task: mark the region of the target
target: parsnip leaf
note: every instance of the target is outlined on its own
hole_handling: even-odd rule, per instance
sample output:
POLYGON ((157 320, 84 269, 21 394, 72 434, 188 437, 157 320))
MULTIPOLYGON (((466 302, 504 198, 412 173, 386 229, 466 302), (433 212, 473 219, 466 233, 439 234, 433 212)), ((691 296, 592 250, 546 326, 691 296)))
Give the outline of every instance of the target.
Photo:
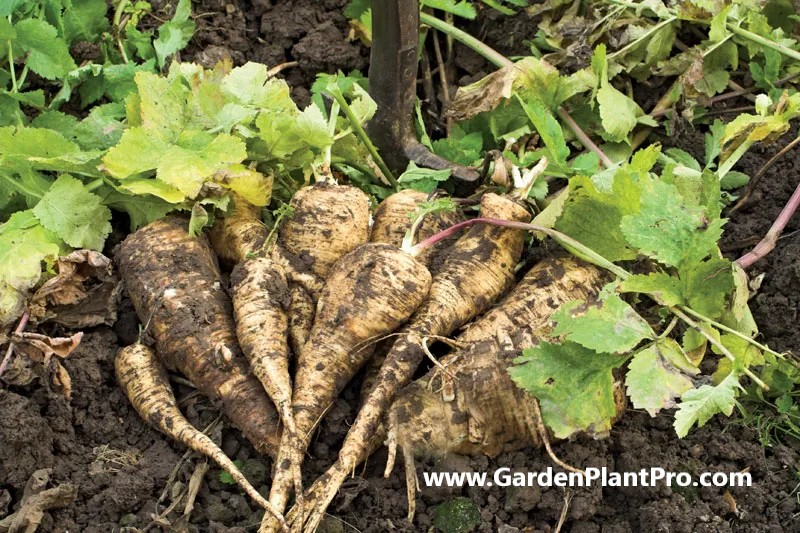
POLYGON ((689 389, 682 395, 678 410, 675 414, 674 427, 679 438, 685 437, 690 429, 696 424, 700 428, 713 416, 720 413, 730 416, 736 403, 737 392, 742 388, 735 373, 731 373, 720 383, 716 386, 704 385, 696 389, 689 389))
MULTIPOLYGON (((635 408, 647 410, 651 416, 655 416, 661 409, 675 407, 675 399, 694 387, 692 380, 674 363, 685 358, 679 345, 673 339, 661 339, 635 354, 629 364, 625 382, 627 390, 635 408)), ((699 373, 698 369, 690 366, 693 375, 699 373)), ((684 364, 684 368, 689 365, 684 364)))
POLYGON ((28 290, 34 287, 41 277, 43 262, 53 264, 58 257, 60 249, 60 239, 53 233, 43 228, 31 210, 15 212, 5 223, 0 224, 0 325, 9 324, 21 314, 24 299, 28 290))
POLYGON ((630 305, 625 302, 613 291, 613 286, 608 286, 603 292, 597 302, 574 301, 563 305, 552 317, 557 324, 553 331, 554 335, 563 336, 568 340, 600 353, 625 353, 632 349, 644 339, 656 337, 651 327, 630 305))
POLYGON ((57 179, 33 210, 36 217, 44 228, 56 234, 71 247, 101 250, 106 238, 111 231, 111 214, 109 209, 101 202, 101 198, 87 190, 83 183, 70 175, 64 174, 57 179))
POLYGON ((642 193, 640 212, 621 217, 620 229, 628 243, 645 254, 668 266, 677 266, 681 264, 701 261, 717 249, 717 243, 722 233, 723 220, 718 219, 709 221, 702 209, 685 205, 675 187, 661 181, 653 181, 650 187, 642 193))
POLYGON ((614 378, 611 370, 625 363, 625 357, 596 352, 573 342, 558 344, 543 342, 537 346, 523 351, 523 355, 514 361, 516 365, 509 370, 513 380, 521 387, 539 400, 544 421, 557 438, 567 438, 581 430, 596 434, 603 434, 611 428, 611 421, 617 413, 614 397, 614 378))

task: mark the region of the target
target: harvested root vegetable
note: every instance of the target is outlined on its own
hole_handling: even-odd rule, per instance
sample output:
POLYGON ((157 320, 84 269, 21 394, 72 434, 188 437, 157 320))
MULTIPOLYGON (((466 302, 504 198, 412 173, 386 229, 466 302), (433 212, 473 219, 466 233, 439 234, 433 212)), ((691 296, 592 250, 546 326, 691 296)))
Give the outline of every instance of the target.
POLYGON ((170 386, 165 368, 152 349, 143 344, 134 344, 119 350, 115 361, 115 370, 117 379, 129 400, 139 415, 149 424, 176 441, 196 452, 212 459, 259 505, 271 513, 284 529, 288 530, 282 516, 271 505, 248 481, 239 469, 211 439, 193 426, 183 415, 170 386))
POLYGON ((242 350, 250 362, 251 369, 277 407, 285 427, 290 433, 294 433, 294 421, 291 410, 292 388, 289 370, 288 324, 289 288, 285 275, 268 257, 250 258, 238 264, 231 273, 231 286, 236 332, 242 350))
MULTIPOLYGON (((425 337, 447 336, 484 311, 511 286, 514 280, 514 269, 521 257, 525 235, 524 231, 478 224, 457 240, 448 252, 445 262, 434 278, 428 298, 402 330, 385 360, 376 380, 375 387, 364 403, 341 448, 338 461, 313 484, 305 501, 308 509, 308 528, 312 530, 317 526, 329 504, 346 478, 365 457, 368 444, 378 429, 382 418, 400 388, 409 382, 425 355, 425 337)), ((531 218, 529 212, 509 198, 490 193, 482 197, 480 216, 525 222, 531 218)), ((295 516, 306 513, 301 509, 295 516)))
POLYGON ((194 238, 188 234, 186 219, 172 216, 164 218, 140 229, 126 238, 117 250, 116 261, 130 297, 142 323, 149 324, 159 356, 167 368, 181 372, 202 392, 213 399, 221 401, 223 411, 233 423, 243 431, 259 452, 274 456, 280 441, 278 417, 261 384, 251 373, 237 341, 230 300, 223 287, 216 258, 204 237, 194 238))
POLYGON ((234 196, 233 200, 234 204, 232 210, 224 217, 217 219, 208 233, 209 240, 215 252, 219 258, 234 265, 243 261, 250 253, 254 253, 263 246, 269 234, 268 230, 261 220, 260 215, 260 208, 248 202, 240 196, 234 196))
MULTIPOLYGON (((369 238, 370 242, 393 244, 399 247, 403 242, 405 236, 412 224, 412 216, 420 206, 428 200, 427 194, 411 189, 405 189, 386 198, 378 207, 374 215, 374 221, 369 238)), ((440 212, 426 216, 417 230, 416 240, 421 241, 457 223, 463 219, 459 212, 440 212)), ((416 256, 419 261, 430 267, 435 257, 451 246, 455 239, 445 239, 428 248, 424 249, 416 256)))
POLYGON ((283 249, 297 260, 293 262, 296 270, 312 273, 324 281, 334 264, 342 257, 368 241, 370 221, 370 201, 368 196, 358 188, 321 182, 297 191, 290 203, 295 213, 281 225, 278 231, 278 242, 283 249))
POLYGON ((299 285, 291 283, 289 291, 289 338, 290 346, 296 358, 305 344, 307 340, 313 324, 314 310, 314 303, 307 291, 299 285))
MULTIPOLYGON (((412 256, 392 245, 371 243, 362 245, 339 261, 331 271, 319 300, 314 324, 307 343, 299 355, 294 387, 293 407, 297 431, 302 447, 294 450, 287 438, 282 442, 270 499, 277 509, 282 510, 286 504, 291 486, 286 479, 286 471, 293 454, 303 454, 310 438, 311 431, 347 383, 365 362, 372 351, 374 342, 399 328, 424 301, 430 288, 431 278, 426 268, 412 256)), ((262 532, 269 527, 262 525, 262 532)))
POLYGON ((370 223, 370 201, 368 196, 358 188, 321 182, 297 191, 290 202, 294 214, 282 223, 278 231, 278 245, 272 249, 272 258, 284 269, 290 282, 291 293, 289 338, 295 357, 299 356, 314 320, 315 307, 326 278, 334 264, 342 257, 368 240, 370 223))
POLYGON ((422 455, 444 456, 449 453, 472 455, 484 454, 491 456, 527 446, 538 446, 541 442, 534 398, 513 383, 507 369, 522 350, 536 343, 538 335, 545 330, 551 314, 563 303, 577 299, 592 300, 602 287, 603 275, 598 268, 571 258, 549 258, 535 265, 505 299, 494 309, 475 322, 457 341, 466 343, 465 347, 447 356, 424 377, 403 389, 389 411, 389 422, 390 472, 395 450, 398 446, 404 455, 409 501, 409 519, 414 515, 415 478, 414 457, 422 455))

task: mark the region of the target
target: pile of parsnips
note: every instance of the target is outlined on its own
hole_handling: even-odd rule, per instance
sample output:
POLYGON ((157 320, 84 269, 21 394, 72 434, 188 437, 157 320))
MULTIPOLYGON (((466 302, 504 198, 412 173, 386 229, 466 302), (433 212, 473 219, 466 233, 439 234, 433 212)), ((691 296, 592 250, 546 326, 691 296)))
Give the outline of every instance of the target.
MULTIPOLYGON (((506 369, 522 350, 536 343, 552 312, 566 301, 593 298, 603 277, 597 268, 568 257, 547 258, 522 275, 516 271, 525 247, 525 230, 478 223, 446 239, 433 236, 457 223, 463 215, 450 212, 429 214, 415 229, 415 246, 403 241, 412 224, 413 214, 428 196, 408 189, 386 198, 372 214, 369 197, 356 187, 320 183, 300 189, 292 199, 293 216, 279 226, 275 244, 259 216, 259 210, 237 198, 229 216, 217 221, 206 237, 190 238, 185 218, 167 217, 132 233, 119 247, 115 258, 129 295, 155 349, 139 344, 121 349, 116 361, 117 377, 142 418, 184 445, 212 457, 267 511, 261 531, 287 529, 313 531, 345 478, 384 441, 390 447, 390 472, 398 448, 404 456, 412 517, 415 491, 414 457, 420 454, 489 454, 540 443, 541 424, 536 424, 534 399, 513 384, 506 369), (164 368, 182 373, 203 393, 220 402, 222 410, 259 451, 275 458, 273 486, 267 503, 221 451, 180 414, 164 368), (305 491, 299 469, 317 423, 363 365, 369 364, 362 386, 362 405, 339 453, 338 461, 305 491), (451 337, 454 350, 437 362, 430 353, 429 344, 451 337), (436 362, 424 378, 410 382, 421 363, 429 359, 436 362), (292 492, 297 497, 288 522, 282 517, 292 492), (218 264, 234 265, 226 287, 218 264)), ((504 195, 488 192, 481 196, 479 218, 529 222, 532 215, 514 192, 504 195)))

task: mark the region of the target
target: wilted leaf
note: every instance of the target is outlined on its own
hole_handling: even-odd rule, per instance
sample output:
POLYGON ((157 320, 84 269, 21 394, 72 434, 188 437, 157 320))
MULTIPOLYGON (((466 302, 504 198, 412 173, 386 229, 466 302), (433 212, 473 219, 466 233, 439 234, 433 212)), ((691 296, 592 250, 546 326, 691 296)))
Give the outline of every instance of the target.
POLYGON ((29 304, 29 309, 32 319, 39 322, 52 321, 74 329, 96 326, 102 324, 112 325, 116 318, 116 306, 119 293, 119 280, 114 274, 110 259, 97 252, 83 249, 75 251, 64 257, 59 258, 56 267, 58 274, 44 283, 33 295, 29 304))

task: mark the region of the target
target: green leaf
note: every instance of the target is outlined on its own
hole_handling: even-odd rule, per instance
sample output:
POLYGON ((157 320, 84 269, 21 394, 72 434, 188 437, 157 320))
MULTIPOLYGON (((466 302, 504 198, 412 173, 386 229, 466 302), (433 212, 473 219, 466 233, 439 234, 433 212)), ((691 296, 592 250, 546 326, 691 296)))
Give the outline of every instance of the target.
POLYGON ((457 124, 453 129, 450 136, 437 140, 433 141, 432 145, 434 153, 450 161, 463 165, 471 165, 481 158, 483 147, 483 137, 480 132, 476 132, 465 134, 457 124))
POLYGON ((120 188, 135 195, 153 195, 167 202, 174 204, 181 203, 186 197, 184 193, 177 189, 157 179, 129 179, 120 183, 120 188))
MULTIPOLYGON (((11 23, 8 19, 4 18, 0 18, 0 42, 11 41, 16 40, 16 33, 11 23)), ((2 12, 2 3, 0 0, 0 12, 2 12)))
POLYGON ((106 150, 119 143, 126 128, 121 121, 125 115, 124 105, 118 103, 110 103, 93 107, 89 114, 73 129, 76 141, 80 143, 82 148, 89 150, 106 150))
POLYGON ((203 232, 204 228, 211 225, 212 219, 206 209, 202 206, 200 202, 196 202, 192 207, 188 231, 191 237, 195 237, 199 235, 203 232))
MULTIPOLYGON (((662 409, 675 407, 675 399, 693 387, 692 380, 671 362, 685 357, 679 345, 670 338, 661 339, 635 354, 629 364, 625 382, 627 391, 635 408, 647 410, 650 415, 654 416, 662 409)), ((696 374, 700 371, 695 368, 692 374, 696 374)))
POLYGON ((215 176, 215 181, 228 188, 252 204, 261 207, 268 205, 271 198, 273 183, 273 176, 264 174, 243 165, 231 165, 225 169, 217 172, 215 176))
POLYGON ((58 178, 33 210, 43 227, 57 234, 64 242, 75 248, 87 248, 95 250, 102 250, 105 239, 111 231, 111 213, 98 196, 88 191, 81 181, 65 174, 58 178))
POLYGON ((724 190, 734 190, 744 186, 750 181, 750 176, 741 172, 735 171, 729 171, 720 181, 720 188, 724 190))
POLYGON ((683 291, 687 298, 689 307, 701 314, 713 319, 720 318, 726 309, 727 299, 734 289, 734 282, 731 262, 726 259, 716 258, 711 258, 705 261, 688 263, 680 269, 680 275, 684 283, 683 291))
POLYGON ((565 439, 581 431, 588 431, 595 434, 607 433, 617 413, 614 397, 614 379, 612 371, 626 361, 624 357, 597 353, 574 343, 554 344, 543 342, 537 346, 523 351, 523 355, 514 361, 517 366, 511 367, 509 372, 513 380, 521 387, 539 400, 544 422, 553 432, 556 438, 565 439))
POLYGON ((148 134, 166 142, 174 142, 185 127, 184 111, 186 99, 186 90, 181 84, 180 80, 170 80, 149 72, 140 71, 135 73, 134 77, 140 99, 139 107, 141 124, 148 134))
POLYGON ((196 27, 194 22, 190 19, 191 11, 191 0, 178 0, 175 14, 171 20, 161 25, 158 30, 158 38, 153 43, 159 65, 163 67, 166 63, 167 58, 173 54, 181 50, 187 45, 193 34, 196 27))
POLYGON ((197 136, 183 146, 177 145, 169 147, 158 162, 157 177, 162 181, 176 188, 182 192, 189 198, 195 198, 199 193, 204 182, 210 180, 214 173, 225 168, 228 164, 241 163, 247 156, 245 144, 239 138, 226 134, 220 134, 216 137, 206 134, 197 136))
POLYGON ((525 101, 520 100, 524 110, 539 134, 547 149, 549 159, 560 166, 565 166, 567 157, 569 157, 570 151, 565 141, 563 132, 559 123, 548 109, 536 98, 531 98, 525 101))
POLYGON ((60 238, 43 228, 39 223, 31 210, 14 213, 8 221, 0 225, 0 327, 9 324, 22 314, 24 301, 28 291, 38 283, 42 273, 42 262, 53 264, 58 257, 60 250, 60 238))
POLYGON ((267 79, 267 67, 262 64, 250 62, 234 69, 222 79, 221 89, 240 103, 265 108, 272 112, 279 113, 287 112, 295 113, 299 110, 291 99, 289 85, 283 80, 275 78, 267 79))
POLYGON ((412 160, 406 170, 398 179, 398 183, 415 190, 427 193, 433 192, 437 187, 439 183, 447 180, 451 174, 451 169, 436 170, 418 167, 412 160))
POLYGON ((460 17, 472 20, 476 18, 477 14, 475 9, 469 1, 465 0, 421 0, 420 4, 423 6, 444 11, 460 17))
POLYGON ((600 300, 596 302, 573 301, 563 305, 550 318, 557 323, 553 331, 554 335, 563 336, 568 340, 600 353, 612 353, 621 354, 629 351, 643 340, 649 338, 654 338, 655 334, 647 322, 628 304, 612 291, 613 287, 609 286, 604 289, 600 300))
POLYGON ((80 40, 94 42, 108 29, 109 25, 107 14, 108 7, 105 0, 64 0, 63 20, 64 26, 64 37, 68 43, 80 40))
POLYGON ((156 169, 163 155, 165 146, 163 141, 152 135, 145 129, 141 127, 135 127, 127 130, 123 133, 120 142, 109 150, 102 160, 104 170, 116 178, 124 178, 147 171, 156 169), (142 154, 148 154, 148 157, 143 157, 142 154))
POLYGON ((0 128, 0 153, 6 158, 13 157, 27 160, 32 157, 50 158, 75 153, 80 151, 75 143, 66 139, 58 132, 48 129, 24 127, 18 128, 0 128))
POLYGON ((40 129, 53 130, 57 132, 66 139, 74 140, 75 135, 75 129, 79 121, 76 117, 57 111, 44 111, 31 121, 30 127, 40 129))
POLYGON ((706 167, 710 166, 720 153, 725 127, 724 123, 720 119, 715 119, 713 123, 709 127, 709 132, 704 136, 705 158, 706 167))
POLYGON ((116 210, 126 212, 130 220, 130 231, 134 231, 139 228, 163 217, 168 213, 173 210, 176 206, 152 195, 131 195, 123 194, 109 187, 103 187, 97 192, 101 197, 104 204, 116 210))
POLYGON ((690 389, 682 395, 678 411, 675 414, 674 427, 678 436, 682 438, 686 436, 691 428, 696 424, 701 427, 716 414, 722 413, 730 417, 736 402, 735 398, 740 387, 736 374, 732 373, 716 386, 704 385, 696 389, 690 389))
POLYGON ((31 70, 43 78, 53 80, 64 76, 77 67, 69 52, 67 45, 63 38, 58 37, 56 28, 41 19, 25 19, 18 22, 14 27, 17 37, 15 43, 28 53, 26 64, 31 70))
POLYGON ((28 0, 0 0, 0 16, 5 17, 10 15, 16 11, 18 7, 24 4, 28 0))
POLYGON ((632 275, 621 282, 620 287, 620 291, 625 292, 640 293, 652 295, 665 305, 667 306, 684 304, 683 287, 681 280, 664 272, 653 272, 646 275, 632 275))
POLYGON ((592 179, 584 176, 573 177, 569 183, 569 195, 564 204, 562 213, 555 225, 556 229, 574 238, 611 261, 629 260, 636 258, 636 252, 627 242, 620 227, 623 216, 639 211, 638 199, 635 195, 638 189, 627 184, 630 178, 620 174, 612 182, 613 190, 601 191, 592 179))
POLYGON ((698 262, 717 250, 717 243, 721 235, 724 221, 718 220, 708 221, 702 209, 685 205, 676 188, 672 185, 659 181, 654 181, 641 197, 641 209, 639 213, 622 217, 620 228, 628 243, 647 255, 668 266, 677 266, 685 262, 689 263, 698 262))
POLYGON ((604 131, 600 133, 605 140, 613 142, 626 142, 629 134, 637 124, 637 106, 634 101, 609 84, 605 84, 598 90, 597 97, 601 119, 604 131))

